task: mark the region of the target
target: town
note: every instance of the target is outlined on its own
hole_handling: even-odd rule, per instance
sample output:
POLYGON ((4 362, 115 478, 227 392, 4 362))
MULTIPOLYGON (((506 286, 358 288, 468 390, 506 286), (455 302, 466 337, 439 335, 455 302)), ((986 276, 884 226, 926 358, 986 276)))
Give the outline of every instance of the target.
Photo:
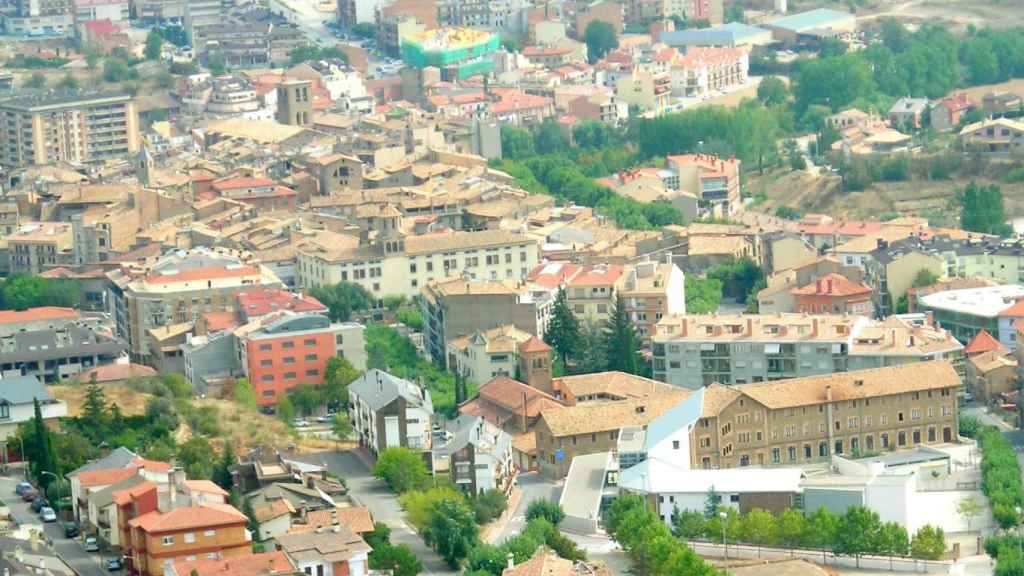
POLYGON ((307 576, 859 576, 884 572, 988 576, 1024 575, 1024 4, 999 0, 8 0, 0 5, 0 564, 4 576, 307 576))

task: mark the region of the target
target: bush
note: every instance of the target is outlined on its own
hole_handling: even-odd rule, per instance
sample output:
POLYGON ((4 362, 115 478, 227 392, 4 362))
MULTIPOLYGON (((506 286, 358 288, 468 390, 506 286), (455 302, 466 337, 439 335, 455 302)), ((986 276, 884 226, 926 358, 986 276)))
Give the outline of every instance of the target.
POLYGON ((507 497, 503 492, 493 489, 489 489, 478 495, 473 499, 473 506, 477 524, 481 525, 485 524, 501 516, 507 505, 507 497))
POLYGON ((988 498, 991 506, 993 517, 1003 529, 1017 525, 1019 519, 1015 508, 1024 505, 1024 487, 1021 480, 1021 470, 1015 453, 1010 443, 996 427, 985 427, 977 437, 982 451, 981 469, 982 475, 982 490, 988 498))
POLYGON ((410 449, 402 447, 392 447, 381 453, 373 470, 375 476, 385 481, 391 491, 401 494, 413 490, 422 490, 428 484, 429 474, 425 462, 420 454, 410 449))
POLYGON ((976 417, 966 414, 961 414, 959 418, 959 435, 969 438, 973 438, 976 437, 981 427, 981 423, 976 417))
POLYGON ((565 514, 559 504, 546 499, 544 500, 535 500, 528 505, 525 516, 528 522, 538 518, 543 518, 553 525, 557 526, 564 518, 565 514))
POLYGON ((407 520, 421 533, 429 524, 432 511, 434 504, 445 499, 464 498, 462 494, 449 485, 433 486, 429 489, 406 492, 399 497, 399 502, 406 513, 407 520))

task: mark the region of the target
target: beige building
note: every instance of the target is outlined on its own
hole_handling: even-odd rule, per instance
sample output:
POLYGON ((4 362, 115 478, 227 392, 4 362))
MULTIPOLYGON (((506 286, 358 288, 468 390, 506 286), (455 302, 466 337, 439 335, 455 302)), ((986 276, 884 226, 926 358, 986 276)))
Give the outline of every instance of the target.
POLYGON ((629 105, 639 107, 643 112, 652 116, 659 116, 668 113, 671 96, 671 76, 667 73, 639 69, 635 69, 629 73, 619 76, 616 85, 616 95, 619 100, 629 105))
POLYGON ((71 224, 52 222, 25 223, 7 237, 7 245, 9 253, 11 272, 33 275, 37 275, 51 268, 72 263, 73 234, 71 224))
POLYGON ((499 376, 515 377, 517 370, 518 347, 534 336, 530 333, 517 328, 513 325, 504 325, 485 331, 477 331, 473 334, 452 339, 447 343, 449 369, 463 375, 470 381, 479 385, 499 376))
POLYGON ((906 366, 898 366, 730 387, 714 384, 704 391, 702 416, 691 434, 691 467, 709 469, 748 466, 796 465, 830 460, 831 455, 859 455, 878 451, 954 442, 958 439, 958 390, 961 384, 960 376, 949 362, 935 361, 906 366))
POLYGON ((998 156, 1021 155, 1024 151, 1024 123, 1013 119, 1001 117, 986 120, 965 126, 959 133, 959 138, 964 149, 974 151, 985 155, 998 156))
POLYGON ((987 405, 993 402, 998 402, 1000 394, 1016 391, 1018 387, 1017 379, 1018 361, 1016 357, 1009 355, 1004 350, 993 350, 969 358, 966 363, 966 386, 978 400, 987 405))
POLYGON ((865 281, 872 289, 874 306, 879 315, 884 316, 892 314, 900 298, 904 296, 913 285, 914 279, 921 270, 928 270, 941 279, 946 273, 946 263, 940 255, 912 249, 908 251, 881 249, 873 252, 870 259, 865 262, 865 281))
POLYGON ((672 263, 645 262, 634 265, 627 273, 619 293, 623 298, 627 314, 632 322, 637 335, 646 347, 650 346, 651 338, 655 332, 656 323, 666 316, 686 313, 685 298, 685 276, 681 269, 672 263))
POLYGON ((135 100, 129 95, 107 94, 55 95, 20 96, 0 102, 0 138, 5 144, 0 151, 0 164, 13 167, 49 164, 57 162, 86 163, 134 155, 139 149, 139 127, 135 100))

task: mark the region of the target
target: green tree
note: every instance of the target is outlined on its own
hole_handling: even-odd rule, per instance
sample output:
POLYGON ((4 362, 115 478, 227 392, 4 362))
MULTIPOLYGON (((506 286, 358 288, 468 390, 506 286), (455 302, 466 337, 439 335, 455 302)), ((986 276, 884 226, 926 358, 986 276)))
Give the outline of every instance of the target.
POLYGON ((502 125, 500 131, 502 150, 503 157, 515 160, 532 157, 536 154, 533 138, 527 130, 507 125, 502 125))
POLYGON ((230 491, 234 484, 232 470, 238 462, 234 450, 232 443, 226 440, 221 457, 214 469, 211 479, 224 490, 230 491))
POLYGON ((258 405, 256 396, 253 388, 247 378, 240 378, 235 382, 233 390, 233 395, 235 403, 241 407, 250 410, 256 410, 258 405))
POLYGON ((806 526, 807 522, 805 516, 798 510, 791 508, 787 508, 778 516, 777 529, 777 537, 780 543, 784 546, 791 549, 797 547, 800 543, 806 531, 806 526))
POLYGON ((874 553, 879 555, 898 556, 904 557, 908 555, 910 545, 908 535, 906 529, 901 525, 895 522, 888 522, 882 524, 879 534, 879 539, 876 547, 874 553))
POLYGON ((210 443, 204 436, 194 436, 178 447, 177 457, 187 476, 193 479, 210 479, 213 472, 213 464, 215 460, 215 453, 210 443))
POLYGON ((32 89, 41 89, 46 87, 46 77, 42 73, 37 71, 32 73, 23 85, 25 88, 32 89))
POLYGON ((275 411, 278 418, 282 421, 289 424, 296 418, 296 411, 293 403, 289 397, 285 396, 278 401, 275 407, 275 411))
POLYGON ((584 149, 593 150, 598 150, 619 145, 620 137, 614 128, 598 120, 584 120, 573 125, 573 140, 576 146, 584 149))
POLYGON ((110 433, 114 435, 120 434, 125 430, 126 422, 123 414, 120 408, 116 402, 112 401, 111 402, 108 407, 109 419, 108 421, 110 433))
POLYGON ((682 510, 675 508, 671 517, 673 535, 683 540, 692 540, 702 537, 705 533, 706 520, 704 516, 701 512, 692 510, 682 510))
POLYGON ((722 295, 722 281, 712 278, 701 278, 693 274, 688 274, 685 278, 685 288, 686 308, 687 314, 706 314, 716 312, 721 303, 722 295))
POLYGON ((426 537, 451 568, 457 568, 461 562, 478 543, 478 528, 474 521, 474 513, 463 501, 449 498, 440 501, 434 507, 432 517, 427 529, 426 537))
POLYGON ((926 268, 921 268, 916 274, 911 286, 917 288, 931 286, 939 282, 939 278, 935 273, 926 268))
POLYGON ((839 526, 838 518, 830 513, 826 508, 820 507, 807 517, 806 528, 805 532, 801 540, 802 546, 810 548, 828 548, 834 544, 839 526))
POLYGON ((347 359, 337 356, 331 356, 326 364, 324 382, 321 386, 321 390, 325 404, 330 408, 337 410, 344 409, 348 404, 348 385, 358 378, 360 374, 347 359))
POLYGON ((361 285, 349 282, 341 282, 337 284, 317 286, 309 292, 312 296, 328 307, 330 319, 335 322, 345 322, 350 320, 353 312, 369 310, 375 304, 372 295, 361 285))
POLYGON ((466 573, 470 573, 476 571, 481 571, 492 576, 500 576, 506 567, 506 562, 505 551, 501 548, 487 544, 482 544, 475 547, 470 553, 467 558, 466 565, 466 573))
POLYGON ((550 500, 544 499, 539 499, 531 502, 527 507, 525 517, 528 522, 538 518, 543 518, 556 527, 566 517, 564 512, 559 504, 550 500))
POLYGON ((102 77, 105 81, 113 83, 120 83, 130 79, 132 75, 132 71, 127 62, 123 59, 111 56, 104 60, 102 77))
POLYGON ((588 24, 584 33, 584 41, 588 49, 588 57, 591 63, 601 60, 608 52, 617 48, 619 44, 618 37, 612 24, 601 20, 593 20, 588 24))
POLYGON ((758 99, 766 106, 784 105, 789 101, 790 95, 789 89, 786 83, 776 76, 765 76, 758 85, 757 94, 758 99))
POLYGON ((560 287, 553 305, 551 316, 548 327, 544 335, 544 341, 553 348, 555 352, 561 359, 564 365, 568 365, 570 359, 576 357, 580 336, 580 330, 579 323, 569 306, 566 293, 564 287, 560 287))
POLYGON ((207 60, 207 66, 211 74, 215 76, 220 76, 225 74, 227 70, 226 59, 222 53, 218 51, 208 55, 207 60))
POLYGON ((99 443, 104 437, 108 430, 108 406, 103 388, 93 381, 87 387, 81 415, 79 420, 83 433, 95 443, 99 443))
POLYGON ((967 521, 969 531, 971 530, 971 526, 973 519, 980 515, 984 509, 981 504, 974 496, 968 496, 959 500, 957 504, 957 513, 967 521))
POLYGON ((486 524, 500 517, 507 505, 507 498, 502 491, 494 489, 489 489, 473 497, 472 502, 477 524, 482 525, 486 524))
POLYGON ((155 77, 156 86, 162 89, 169 89, 175 86, 175 78, 169 71, 161 70, 155 77))
POLYGON ((332 426, 332 432, 339 441, 347 439, 351 436, 353 429, 352 425, 346 413, 340 412, 335 414, 331 422, 332 426))
POLYGON ((876 88, 870 67, 867 61, 859 55, 851 53, 832 57, 812 59, 801 64, 793 83, 793 91, 796 98, 796 108, 801 114, 812 104, 825 105, 834 111, 847 108, 860 99, 869 99, 874 96, 876 88))
POLYGON ((427 485, 429 478, 429 473, 421 455, 413 450, 402 447, 391 447, 381 453, 374 468, 374 475, 383 480, 393 492, 402 493, 412 490, 420 490, 427 485))
POLYGON ((60 475, 59 469, 50 436, 50 431, 46 426, 41 413, 41 409, 38 399, 34 398, 33 403, 34 414, 32 424, 32 440, 26 447, 25 456, 31 461, 33 474, 40 485, 45 486, 53 478, 41 473, 45 471, 60 475))
POLYGON ((351 34, 358 38, 369 39, 375 37, 376 33, 376 27, 373 23, 367 22, 359 22, 351 27, 351 34))
POLYGON ((410 547, 404 544, 393 545, 389 544, 378 548, 373 549, 369 555, 369 567, 373 570, 390 570, 393 576, 415 576, 423 571, 423 566, 410 547))
POLYGON ((187 399, 191 397, 193 393, 193 389, 191 384, 182 374, 174 373, 166 373, 160 376, 161 382, 175 399, 187 399))
POLYGON ((152 28, 147 35, 145 43, 144 53, 146 60, 157 60, 160 58, 163 39, 158 29, 152 28))
POLYGON ((969 438, 975 438, 978 434, 981 428, 981 422, 977 417, 967 414, 961 414, 959 417, 958 426, 960 435, 969 438))
POLYGON ((604 349, 608 362, 607 366, 609 370, 634 374, 638 373, 639 342, 625 306, 625 301, 620 291, 616 297, 607 319, 604 330, 604 349))
POLYGON ((321 396, 316 386, 308 383, 304 383, 292 389, 289 394, 292 403, 300 415, 305 416, 311 415, 321 404, 321 396))
POLYGON ((76 93, 80 87, 79 81, 71 74, 67 72, 57 84, 58 89, 76 93))
POLYGON ((1002 236, 1008 236, 1012 233, 1012 229, 1006 221, 1002 190, 996 185, 978 185, 972 181, 962 192, 958 194, 957 198, 961 205, 961 227, 966 230, 988 234, 994 234, 1002 236))
POLYGON ((774 517, 768 512, 759 508, 753 508, 742 517, 741 524, 741 531, 744 540, 757 546, 758 548, 758 556, 760 556, 760 547, 773 544, 776 539, 776 522, 774 517))
POLYGON ((13 274, 1 283, 2 289, 0 293, 3 309, 24 310, 36 307, 45 306, 73 307, 80 287, 78 281, 63 279, 49 279, 36 276, 28 276, 20 274, 13 274))
POLYGON ((376 549, 385 545, 390 544, 391 529, 388 525, 378 521, 374 523, 374 527, 373 531, 363 535, 364 539, 371 548, 376 549))
POLYGON ((929 524, 920 527, 914 535, 910 544, 910 553, 914 558, 930 560, 937 560, 942 558, 946 551, 946 545, 944 533, 942 529, 929 524))
POLYGON ((858 569, 860 557, 874 552, 881 537, 881 530, 882 524, 877 513, 867 508, 859 506, 849 508, 839 520, 834 543, 832 548, 836 554, 855 557, 858 569))
POLYGON ((570 145, 558 125, 552 120, 548 119, 541 123, 541 125, 535 129, 534 137, 534 147, 537 153, 542 154, 551 154, 565 150, 570 145))
POLYGON ((719 508, 721 504, 721 497, 715 489, 714 485, 709 487, 709 488, 705 498, 704 511, 704 515, 706 519, 712 519, 717 517, 719 508))

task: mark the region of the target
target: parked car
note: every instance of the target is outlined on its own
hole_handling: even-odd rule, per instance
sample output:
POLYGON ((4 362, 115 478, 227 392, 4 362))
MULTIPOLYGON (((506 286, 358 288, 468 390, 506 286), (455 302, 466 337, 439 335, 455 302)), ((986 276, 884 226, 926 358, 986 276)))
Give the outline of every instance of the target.
POLYGON ((294 418, 291 423, 294 428, 301 428, 309 426, 308 422, 303 419, 299 418, 294 418))
POLYGON ((32 502, 30 506, 34 513, 40 513, 43 508, 49 506, 49 504, 44 497, 40 495, 35 499, 32 502))
POLYGON ((78 536, 80 532, 78 525, 74 522, 67 522, 63 524, 64 533, 65 537, 70 538, 74 538, 78 536))
POLYGON ((39 495, 35 490, 30 488, 22 492, 21 497, 24 502, 30 502, 34 500, 39 495))
POLYGON ((44 522, 56 522, 57 516, 53 508, 46 506, 41 508, 40 512, 40 516, 44 522))
POLYGON ((95 552, 99 551, 99 546, 97 538, 93 536, 90 536, 85 539, 84 543, 84 547, 85 551, 90 552, 95 552))
POLYGON ((112 558, 107 561, 107 567, 108 571, 120 571, 123 567, 123 561, 119 558, 112 558))
POLYGON ((15 494, 19 496, 23 495, 26 490, 33 490, 33 486, 29 482, 23 481, 18 483, 15 489, 15 494))
POLYGON ((332 421, 333 420, 333 416, 328 415, 324 415, 316 418, 316 421, 320 423, 328 423, 332 421))

